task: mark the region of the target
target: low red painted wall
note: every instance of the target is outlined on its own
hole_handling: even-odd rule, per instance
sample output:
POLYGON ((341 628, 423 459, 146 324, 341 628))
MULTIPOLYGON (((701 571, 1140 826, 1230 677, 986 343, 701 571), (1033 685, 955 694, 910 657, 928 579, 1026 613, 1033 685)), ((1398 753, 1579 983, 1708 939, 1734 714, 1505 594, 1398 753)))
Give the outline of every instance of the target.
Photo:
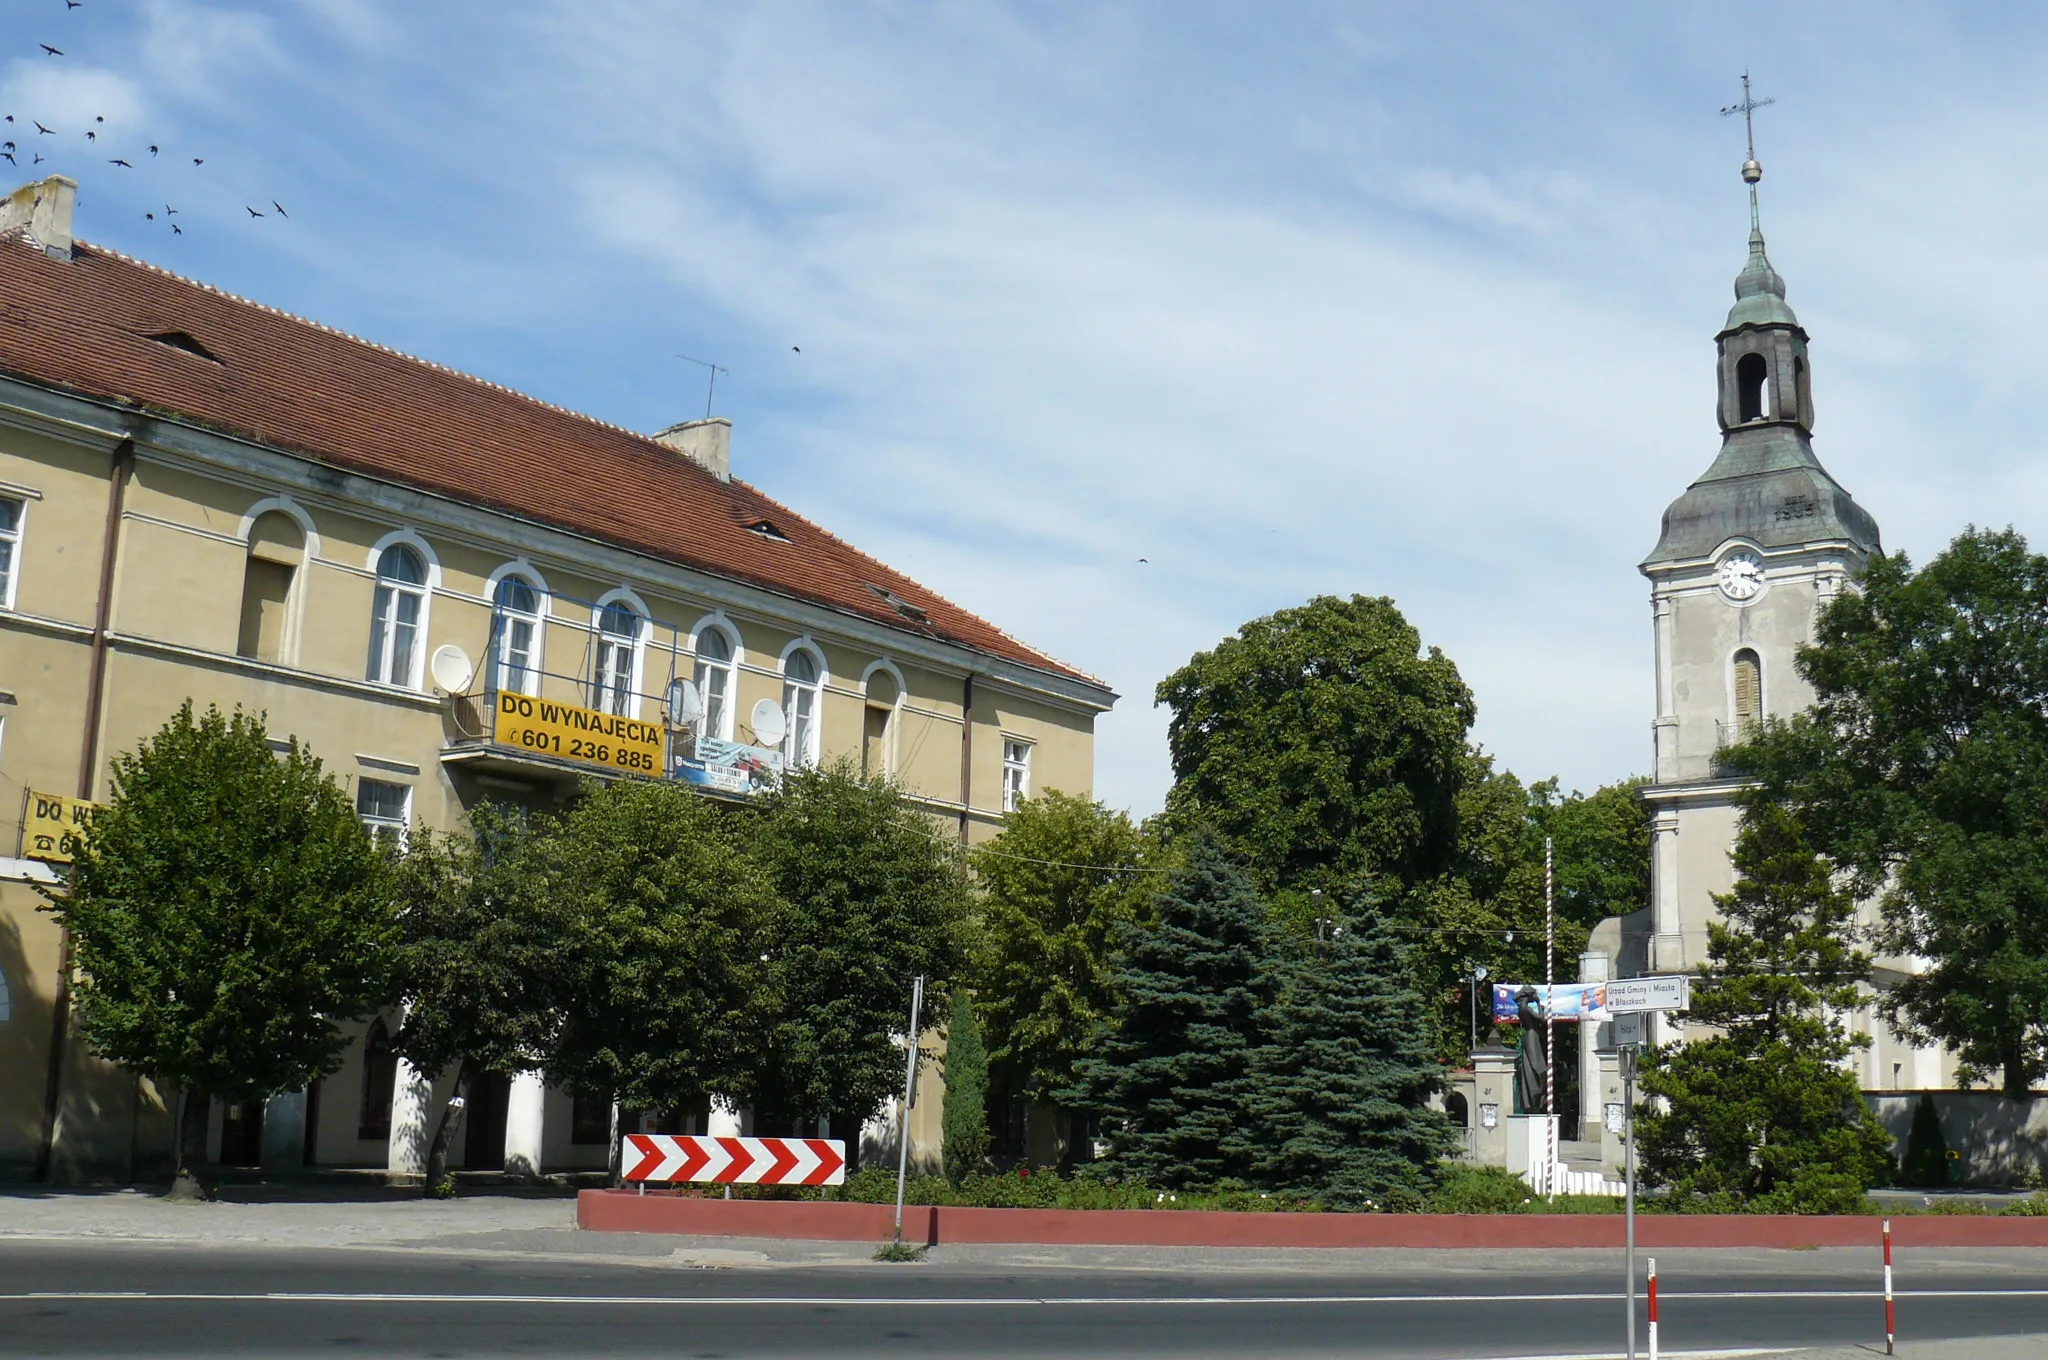
MULTIPOLYGON (((987 1243, 1247 1247, 1456 1248, 1621 1248, 1625 1225, 1620 1215, 1475 1215, 1262 1213, 1157 1210, 1093 1211, 914 1207, 905 1210, 905 1238, 933 1244, 987 1243)), ((849 1241, 886 1241, 892 1234, 893 1206, 824 1202, 731 1201, 607 1190, 579 1194, 578 1225, 589 1230, 849 1241)), ((1637 1218, 1637 1243, 1644 1248, 1723 1247, 1801 1248, 1880 1245, 1879 1217, 1648 1215, 1637 1218)), ((1898 1247, 2048 1247, 2048 1218, 1916 1216, 1893 1219, 1894 1241, 1898 1247)))

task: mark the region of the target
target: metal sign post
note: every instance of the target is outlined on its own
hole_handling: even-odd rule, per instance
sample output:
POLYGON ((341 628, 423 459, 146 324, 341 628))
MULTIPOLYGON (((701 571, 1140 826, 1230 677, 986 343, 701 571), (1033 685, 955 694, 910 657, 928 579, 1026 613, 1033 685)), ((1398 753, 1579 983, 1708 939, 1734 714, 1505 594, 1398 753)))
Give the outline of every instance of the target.
MULTIPOLYGON (((1624 1088, 1626 1291, 1627 1329, 1627 1360, 1636 1360, 1635 1247, 1635 1193, 1634 1086, 1636 1059, 1640 1037, 1639 1032, 1634 1036, 1638 1041, 1620 1047, 1620 1065, 1624 1088)), ((1617 1023, 1617 1040, 1622 1027, 1617 1023)))
MULTIPOLYGON (((1634 1123, 1636 1067, 1640 1051, 1649 1041, 1651 1013, 1684 1009, 1689 1003, 1689 977, 1681 975, 1617 980, 1606 983, 1607 1006, 1614 1015, 1613 1040, 1619 1052, 1621 1074, 1624 1083, 1626 1316, 1627 1360, 1636 1360, 1635 1214, 1636 1196, 1636 1165, 1634 1123)), ((1651 1293, 1651 1355, 1655 1357, 1654 1260, 1650 1263, 1651 1293)))
POLYGON ((899 1155, 899 1173, 895 1208, 894 1241, 901 1244, 909 1142, 909 1124, 918 1052, 919 1023, 924 985, 924 975, 915 977, 906 1044, 907 1051, 905 1088, 901 1116, 899 1155))

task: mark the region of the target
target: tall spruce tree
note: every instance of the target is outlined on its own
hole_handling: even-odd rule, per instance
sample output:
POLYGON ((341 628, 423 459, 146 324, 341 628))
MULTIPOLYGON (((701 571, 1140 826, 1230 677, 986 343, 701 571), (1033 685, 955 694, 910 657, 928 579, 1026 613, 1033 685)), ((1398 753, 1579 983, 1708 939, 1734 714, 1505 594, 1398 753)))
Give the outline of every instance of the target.
POLYGON ((1890 1173, 1892 1140, 1863 1102, 1856 1076, 1842 1061, 1869 1040, 1849 1033, 1833 1016, 1861 1004, 1856 984, 1868 971, 1869 959, 1849 942, 1856 908, 1789 812, 1758 792, 1747 795, 1733 862, 1739 879, 1733 892, 1716 899, 1725 920, 1708 924, 1709 959, 1693 989, 1688 1019, 1720 1031, 1696 1042, 1677 1042, 1651 1055, 1642 1078, 1643 1091, 1665 1102, 1638 1117, 1644 1179, 1703 1206, 1786 1212, 1855 1212, 1866 1190, 1890 1173))
POLYGON ((1450 1120, 1423 1104, 1442 1079, 1442 1069, 1432 1061, 1433 1019, 1411 985, 1406 954, 1380 909, 1369 907, 1348 923, 1338 923, 1327 939, 1306 941, 1287 951, 1274 966, 1275 996, 1264 1027, 1265 1042, 1252 1053, 1243 1087, 1244 1119, 1233 1142, 1258 1186, 1349 1208, 1418 1209, 1438 1178, 1439 1161, 1454 1149, 1450 1120))
POLYGON ((946 1029, 947 1049, 943 1059, 945 1090, 942 1118, 942 1151, 945 1174, 954 1185, 983 1171, 991 1142, 987 1115, 988 1059, 970 995, 963 988, 953 993, 951 1018, 946 1029))
POLYGON ((1076 1065, 1081 1084, 1062 1102, 1099 1114, 1108 1150, 1101 1172, 1167 1188, 1198 1188, 1245 1175, 1250 1166, 1233 1135, 1240 1120, 1243 1083, 1268 989, 1265 967, 1267 935, 1263 910, 1246 876, 1228 860, 1220 840, 1203 829, 1189 835, 1185 858, 1156 907, 1155 925, 1127 927, 1113 981, 1117 1003, 1093 1055, 1076 1065))

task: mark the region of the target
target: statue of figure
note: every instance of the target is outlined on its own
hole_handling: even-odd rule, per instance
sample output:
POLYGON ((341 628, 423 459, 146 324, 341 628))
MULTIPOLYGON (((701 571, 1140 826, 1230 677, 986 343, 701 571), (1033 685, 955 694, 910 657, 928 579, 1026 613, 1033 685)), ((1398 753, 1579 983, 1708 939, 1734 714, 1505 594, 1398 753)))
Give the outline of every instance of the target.
POLYGON ((1523 1111, 1530 1114, 1547 1114, 1547 1058, 1545 1040, 1545 1017, 1534 986, 1524 985, 1516 994, 1516 1009, 1521 1032, 1517 1077, 1523 1111))

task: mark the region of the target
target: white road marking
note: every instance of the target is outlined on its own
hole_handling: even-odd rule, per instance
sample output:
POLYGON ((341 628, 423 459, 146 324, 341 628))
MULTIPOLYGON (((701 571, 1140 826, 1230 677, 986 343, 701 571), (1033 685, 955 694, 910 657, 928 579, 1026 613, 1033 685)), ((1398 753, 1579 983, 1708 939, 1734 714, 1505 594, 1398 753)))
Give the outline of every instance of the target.
MULTIPOLYGON (((1581 1302, 1619 1302, 1621 1291, 1530 1294, 1351 1295, 1094 1297, 1022 1296, 974 1298, 797 1296, 705 1296, 283 1291, 263 1292, 30 1291, 0 1294, 0 1303, 28 1301, 296 1302, 355 1303, 617 1305, 791 1307, 875 1307, 964 1308, 1078 1306, 1088 1307, 1263 1306, 1581 1302)), ((1662 1291, 1662 1300, 1827 1299, 1867 1299, 1881 1297, 1881 1290, 1662 1291)), ((2019 1289, 1898 1291, 1897 1297, 1983 1299, 2048 1297, 2048 1289, 2019 1289)))

